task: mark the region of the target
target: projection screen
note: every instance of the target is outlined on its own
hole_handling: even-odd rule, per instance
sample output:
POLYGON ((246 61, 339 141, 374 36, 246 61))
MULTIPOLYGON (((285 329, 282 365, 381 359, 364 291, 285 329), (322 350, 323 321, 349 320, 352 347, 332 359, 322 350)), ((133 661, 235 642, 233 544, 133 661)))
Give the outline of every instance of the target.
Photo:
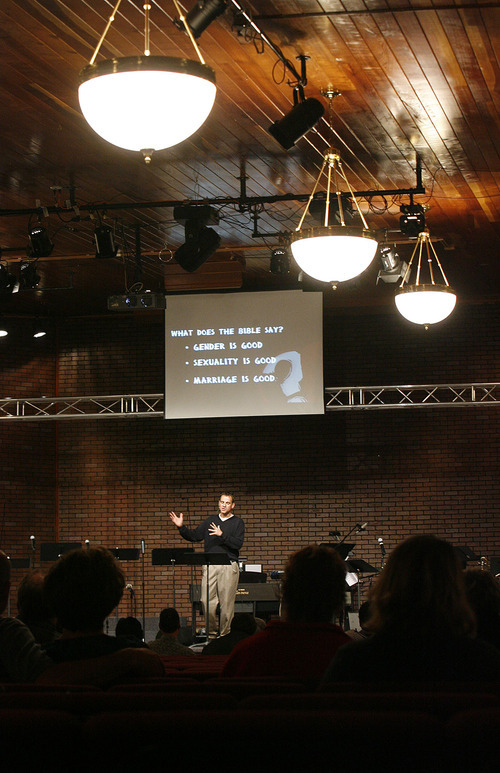
POLYGON ((178 418, 318 414, 324 413, 322 319, 322 294, 317 292, 287 291, 168 296, 165 314, 166 328, 165 419, 178 418))

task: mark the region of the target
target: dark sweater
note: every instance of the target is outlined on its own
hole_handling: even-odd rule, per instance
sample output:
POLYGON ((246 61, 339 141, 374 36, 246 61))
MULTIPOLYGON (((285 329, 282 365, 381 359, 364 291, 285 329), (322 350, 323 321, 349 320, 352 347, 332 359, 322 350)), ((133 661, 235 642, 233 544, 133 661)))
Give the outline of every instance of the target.
POLYGON ((46 653, 55 663, 88 659, 110 654, 124 648, 133 647, 144 647, 145 645, 132 638, 110 636, 103 634, 96 634, 98 635, 70 637, 66 638, 62 637, 58 639, 45 649, 46 653))
POLYGON ((193 542, 198 542, 204 540, 204 551, 208 553, 226 553, 229 557, 231 561, 237 561, 239 556, 239 551, 243 544, 244 536, 244 524, 241 518, 233 515, 229 518, 224 520, 218 515, 205 519, 196 529, 190 529, 184 525, 179 528, 179 532, 182 537, 188 541, 193 542), (208 533, 209 528, 212 523, 216 523, 222 530, 222 538, 208 533))
POLYGON ((338 650, 324 676, 324 682, 376 682, 447 681, 500 681, 500 652, 489 643, 465 637, 449 636, 421 636, 418 632, 402 634, 396 631, 390 633, 379 633, 362 641, 354 641, 338 650))

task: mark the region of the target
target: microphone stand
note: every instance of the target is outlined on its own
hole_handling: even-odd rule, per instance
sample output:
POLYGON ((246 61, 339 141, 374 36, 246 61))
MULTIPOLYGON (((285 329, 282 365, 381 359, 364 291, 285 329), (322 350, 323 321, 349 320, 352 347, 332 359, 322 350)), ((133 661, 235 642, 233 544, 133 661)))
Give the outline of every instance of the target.
POLYGON ((126 590, 130 591, 129 592, 130 614, 130 616, 134 616, 135 618, 135 595, 133 587, 131 583, 126 584, 126 590))
POLYGON ((381 559, 380 572, 384 567, 384 566, 386 558, 386 550, 384 545, 383 540, 380 536, 377 540, 377 541, 381 550, 381 559))
POLYGON ((31 559, 31 568, 34 569, 35 567, 35 544, 36 540, 34 535, 31 535, 30 537, 32 554, 31 559))
MULTIPOLYGON (((339 545, 343 544, 347 540, 349 536, 355 532, 356 534, 366 530, 366 523, 358 523, 353 526, 350 531, 340 540, 339 545)), ((360 579, 358 573, 357 578, 357 604, 359 610, 360 602, 360 579)), ((345 560, 348 561, 348 555, 345 560)))
POLYGON ((362 524, 358 523, 340 540, 339 544, 343 544, 348 538, 349 536, 355 532, 358 533, 362 531, 365 531, 365 528, 361 528, 362 524))
POLYGON ((145 540, 141 538, 141 546, 142 568, 142 623, 144 638, 146 640, 145 612, 145 540))

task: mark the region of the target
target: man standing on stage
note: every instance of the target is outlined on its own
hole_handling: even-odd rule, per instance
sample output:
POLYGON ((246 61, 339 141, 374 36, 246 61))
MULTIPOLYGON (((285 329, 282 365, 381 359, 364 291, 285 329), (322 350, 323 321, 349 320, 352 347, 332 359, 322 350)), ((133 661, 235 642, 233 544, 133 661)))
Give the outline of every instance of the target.
MULTIPOLYGON (((222 493, 218 502, 219 511, 216 517, 209 517, 193 530, 184 526, 184 513, 169 512, 170 518, 183 538, 191 542, 204 541, 204 549, 206 553, 226 553, 229 557, 231 564, 209 565, 208 612, 209 626, 208 635, 217 635, 216 611, 217 601, 220 606, 220 636, 230 633, 230 627, 234 612, 234 606, 239 577, 238 557, 244 538, 244 524, 241 518, 234 515, 235 502, 232 494, 222 493)), ((205 615, 206 614, 207 582, 207 566, 203 566, 201 597, 205 615)))

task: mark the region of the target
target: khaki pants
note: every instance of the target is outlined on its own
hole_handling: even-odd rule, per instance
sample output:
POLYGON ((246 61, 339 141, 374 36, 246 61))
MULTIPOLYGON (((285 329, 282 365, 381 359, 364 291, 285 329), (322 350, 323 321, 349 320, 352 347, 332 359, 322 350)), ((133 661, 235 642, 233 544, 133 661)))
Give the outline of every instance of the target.
MULTIPOLYGON (((217 602, 220 606, 220 636, 229 633, 234 611, 235 597, 239 579, 239 570, 238 563, 234 561, 230 564, 208 566, 209 572, 209 635, 217 635, 218 631, 216 615, 217 602)), ((207 586, 207 567, 204 565, 201 586, 201 599, 204 613, 206 616, 207 586)))

